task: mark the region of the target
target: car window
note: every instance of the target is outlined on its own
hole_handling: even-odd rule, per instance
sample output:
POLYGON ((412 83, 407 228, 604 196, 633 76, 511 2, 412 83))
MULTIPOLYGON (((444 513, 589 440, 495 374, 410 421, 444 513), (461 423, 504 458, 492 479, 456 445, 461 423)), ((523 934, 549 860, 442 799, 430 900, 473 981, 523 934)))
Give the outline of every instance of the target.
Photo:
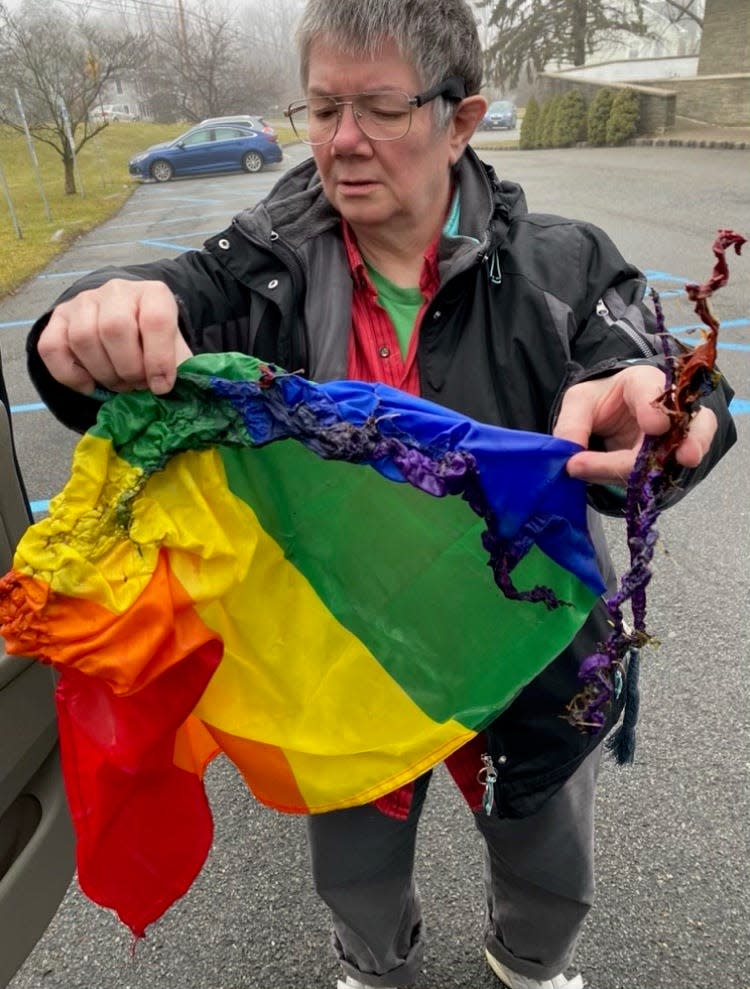
POLYGON ((250 131, 237 127, 222 127, 216 129, 215 138, 218 141, 228 140, 250 136, 250 131))
POLYGON ((212 139, 212 130, 208 128, 202 128, 192 132, 190 132, 181 139, 182 144, 187 147, 210 142, 212 139))
POLYGON ((512 104, 506 101, 494 102, 490 107, 490 110, 494 112, 499 112, 507 110, 512 109, 512 104))
POLYGON ((249 126, 257 130, 261 130, 268 125, 263 117, 250 115, 235 115, 222 118, 206 118, 200 125, 220 125, 224 126, 233 124, 237 124, 249 126))

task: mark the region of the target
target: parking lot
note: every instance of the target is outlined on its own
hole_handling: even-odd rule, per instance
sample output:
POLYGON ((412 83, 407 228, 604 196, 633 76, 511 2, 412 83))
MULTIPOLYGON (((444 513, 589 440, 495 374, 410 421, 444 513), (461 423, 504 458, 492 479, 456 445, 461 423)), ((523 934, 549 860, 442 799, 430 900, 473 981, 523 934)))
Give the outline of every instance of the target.
MULTIPOLYGON (((750 255, 731 259, 731 283, 714 301, 722 323, 720 364, 735 387, 739 443, 700 489, 664 517, 649 598, 649 626, 661 645, 645 654, 642 676, 642 709, 636 766, 624 770, 605 764, 598 807, 598 898, 578 953, 589 989, 748 989, 746 918, 750 912, 750 877, 747 852, 750 748, 748 657, 750 653, 750 537, 745 480, 750 472, 750 255)), ((87 902, 73 886, 49 930, 12 983, 12 989, 306 989, 336 984, 326 916, 311 890, 302 820, 271 813, 252 800, 229 766, 217 763, 209 773, 209 794, 216 824, 215 844, 208 863, 191 890, 132 953, 129 935, 111 915, 87 902)), ((689 340, 695 321, 683 297, 685 280, 704 280, 713 262, 709 244, 718 225, 750 232, 747 159, 743 152, 628 148, 618 151, 490 152, 485 155, 498 172, 523 181, 532 208, 581 216, 606 227, 626 255, 648 270, 649 281, 663 293, 670 327, 689 340)), ((141 185, 119 215, 85 236, 13 296, 0 302, 0 342, 21 463, 35 511, 42 514, 65 480, 75 438, 42 407, 25 373, 25 336, 30 324, 76 276, 102 266, 141 262, 198 248, 239 210, 263 197, 286 168, 306 155, 300 146, 289 148, 283 165, 257 173, 141 185)), ((480 956, 483 911, 479 841, 458 797, 440 770, 426 809, 418 867, 430 942, 420 989, 497 989, 480 956)), ((622 532, 613 522, 611 532, 620 567, 624 562, 622 532)))

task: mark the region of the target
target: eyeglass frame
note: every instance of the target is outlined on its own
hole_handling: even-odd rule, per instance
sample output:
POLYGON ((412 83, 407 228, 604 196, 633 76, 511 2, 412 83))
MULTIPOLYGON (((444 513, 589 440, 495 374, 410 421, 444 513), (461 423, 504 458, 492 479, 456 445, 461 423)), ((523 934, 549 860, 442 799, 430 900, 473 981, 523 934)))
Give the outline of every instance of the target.
MULTIPOLYGON (((448 100, 459 102, 467 97, 465 79, 460 76, 450 76, 423 92, 411 97, 404 91, 409 109, 409 119, 405 132, 397 137, 372 137, 364 131, 355 114, 354 118, 360 130, 367 139, 375 142, 399 140, 407 135, 411 127, 413 109, 421 107, 441 96, 448 100)), ((336 124, 331 137, 323 141, 311 142, 304 139, 297 131, 294 123, 293 114, 308 104, 311 98, 292 101, 284 111, 284 115, 288 118, 297 137, 309 146, 316 147, 331 143, 337 135, 343 115, 343 107, 350 106, 354 112, 354 99, 359 96, 373 95, 382 92, 403 92, 398 90, 370 90, 358 93, 313 97, 311 99, 327 99, 332 100, 337 112, 336 124), (350 99, 341 99, 345 96, 350 99)))

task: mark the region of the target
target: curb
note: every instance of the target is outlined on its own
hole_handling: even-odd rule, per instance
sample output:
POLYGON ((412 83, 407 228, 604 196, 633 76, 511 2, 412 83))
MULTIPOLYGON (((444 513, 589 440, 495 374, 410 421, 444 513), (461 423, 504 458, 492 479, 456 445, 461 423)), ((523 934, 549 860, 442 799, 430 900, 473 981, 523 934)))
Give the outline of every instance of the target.
POLYGON ((626 146, 676 147, 699 148, 730 150, 750 150, 750 141, 714 140, 683 138, 655 137, 634 138, 626 142, 626 146))
POLYGON ((514 142, 509 142, 506 144, 493 145, 489 144, 469 142, 471 147, 474 151, 516 151, 520 150, 518 141, 514 142))
MULTIPOLYGON (((654 137, 643 137, 631 139, 618 146, 609 148, 614 151, 618 147, 638 146, 647 147, 688 148, 698 148, 728 150, 739 150, 750 151, 750 141, 715 140, 684 138, 654 137)), ((471 147, 476 151, 516 151, 521 150, 518 142, 507 142, 507 144, 488 144, 476 142, 471 142, 471 147)), ((578 148, 586 148, 590 146, 584 143, 576 146, 578 148)), ((565 149, 535 149, 539 150, 567 150, 565 149)))

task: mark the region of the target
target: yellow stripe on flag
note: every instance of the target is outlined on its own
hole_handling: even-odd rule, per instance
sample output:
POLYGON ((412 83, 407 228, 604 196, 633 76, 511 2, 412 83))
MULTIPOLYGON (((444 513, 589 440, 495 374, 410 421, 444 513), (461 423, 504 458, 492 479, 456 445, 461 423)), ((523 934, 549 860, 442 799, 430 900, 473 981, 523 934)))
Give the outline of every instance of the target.
MULTIPOLYGON (((230 735, 281 748, 293 772, 301 794, 310 809, 321 810, 341 806, 361 794, 363 800, 387 791, 414 775, 414 767, 427 768, 475 734, 453 720, 437 725, 411 699, 356 636, 339 623, 306 580, 261 527, 252 509, 228 490, 221 458, 215 451, 182 454, 148 481, 141 502, 157 505, 170 525, 160 524, 172 571, 192 599, 203 622, 223 636, 224 656, 194 712, 209 726, 230 735), (193 534, 196 499, 200 500, 200 541, 193 534)), ((149 538, 154 512, 133 524, 134 537, 149 538)), ((252 788, 253 766, 239 766, 252 788)))
POLYGON ((86 434, 76 448, 70 481, 50 505, 50 516, 27 530, 14 559, 14 570, 46 583, 55 592, 93 602, 116 614, 123 614, 145 589, 151 578, 158 558, 157 543, 137 545, 128 535, 128 496, 136 491, 142 480, 142 470, 128 464, 118 456, 109 440, 86 434), (106 515, 102 515, 102 505, 114 505, 106 515))

